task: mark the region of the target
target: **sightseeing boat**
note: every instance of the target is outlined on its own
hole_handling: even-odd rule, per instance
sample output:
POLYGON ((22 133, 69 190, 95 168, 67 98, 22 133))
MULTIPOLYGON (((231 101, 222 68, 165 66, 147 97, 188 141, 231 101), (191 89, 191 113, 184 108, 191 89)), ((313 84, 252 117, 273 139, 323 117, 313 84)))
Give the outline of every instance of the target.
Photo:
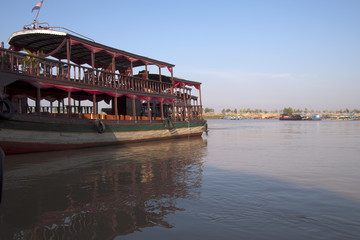
POLYGON ((22 30, 14 33, 8 39, 9 48, 5 48, 2 42, 0 50, 0 144, 6 154, 68 149, 162 139, 193 136, 201 136, 208 126, 202 115, 201 83, 174 77, 173 72, 174 65, 100 44, 90 39, 59 28, 50 27, 47 23, 34 22, 33 24, 24 26, 22 30), (147 70, 149 66, 158 68, 158 73, 151 73, 147 70), (169 75, 162 74, 163 69, 169 71, 169 75))

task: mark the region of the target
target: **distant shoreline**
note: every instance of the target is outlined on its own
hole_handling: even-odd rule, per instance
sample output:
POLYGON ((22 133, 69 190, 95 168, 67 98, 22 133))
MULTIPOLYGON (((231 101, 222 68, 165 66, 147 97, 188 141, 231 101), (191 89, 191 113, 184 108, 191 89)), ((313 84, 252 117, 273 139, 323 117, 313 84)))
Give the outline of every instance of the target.
MULTIPOLYGON (((281 114, 279 113, 239 113, 241 114, 229 113, 224 114, 220 113, 203 113, 203 117, 206 119, 221 119, 225 117, 237 117, 241 116, 244 119, 279 119, 281 114)), ((326 114, 320 114, 321 116, 325 116, 328 118, 344 116, 348 116, 350 114, 342 113, 328 113, 326 114)), ((360 117, 359 113, 355 114, 351 116, 360 117)), ((320 113, 312 113, 310 114, 306 114, 309 115, 315 115, 320 113)))

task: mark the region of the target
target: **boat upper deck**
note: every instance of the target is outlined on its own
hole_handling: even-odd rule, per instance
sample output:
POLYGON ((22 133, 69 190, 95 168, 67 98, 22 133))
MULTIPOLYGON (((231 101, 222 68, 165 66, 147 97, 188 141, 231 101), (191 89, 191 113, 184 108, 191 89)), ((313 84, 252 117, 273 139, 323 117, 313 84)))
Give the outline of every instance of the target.
POLYGON ((106 68, 114 59, 115 69, 121 72, 127 70, 130 66, 136 67, 146 65, 155 65, 161 67, 166 67, 171 68, 176 65, 138 55, 97 43, 96 42, 75 36, 66 32, 54 30, 49 27, 45 27, 36 29, 27 29, 26 26, 23 30, 13 33, 8 40, 8 44, 14 48, 17 51, 24 49, 34 52, 40 51, 47 56, 51 56, 57 59, 62 59, 69 60, 77 64, 83 64, 87 63, 91 66, 106 68))

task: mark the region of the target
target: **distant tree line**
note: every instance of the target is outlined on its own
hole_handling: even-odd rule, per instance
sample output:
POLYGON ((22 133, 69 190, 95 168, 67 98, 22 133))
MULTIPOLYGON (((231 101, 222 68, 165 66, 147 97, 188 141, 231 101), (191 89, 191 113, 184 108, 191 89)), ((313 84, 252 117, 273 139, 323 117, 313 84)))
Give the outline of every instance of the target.
POLYGON ((204 111, 206 113, 214 113, 215 112, 213 108, 205 108, 204 111))
MULTIPOLYGON (((221 112, 223 114, 228 114, 232 113, 232 114, 253 113, 277 113, 296 114, 305 114, 312 113, 310 114, 319 113, 325 114, 332 113, 360 113, 360 109, 355 109, 351 110, 347 108, 333 111, 335 110, 317 110, 305 108, 303 109, 299 109, 288 107, 283 108, 285 109, 279 110, 275 109, 275 110, 256 109, 246 108, 238 108, 232 109, 228 108, 226 109, 222 109, 221 112)), ((213 108, 205 108, 204 111, 206 113, 213 113, 215 112, 213 108)))
POLYGON ((325 114, 332 113, 360 113, 360 110, 358 109, 349 110, 347 107, 345 110, 342 109, 334 111, 328 110, 311 110, 309 111, 306 107, 304 110, 300 109, 294 109, 290 107, 286 108, 286 106, 282 111, 282 113, 287 114, 291 114, 296 113, 300 114, 301 113, 307 114, 308 113, 321 113, 325 114))

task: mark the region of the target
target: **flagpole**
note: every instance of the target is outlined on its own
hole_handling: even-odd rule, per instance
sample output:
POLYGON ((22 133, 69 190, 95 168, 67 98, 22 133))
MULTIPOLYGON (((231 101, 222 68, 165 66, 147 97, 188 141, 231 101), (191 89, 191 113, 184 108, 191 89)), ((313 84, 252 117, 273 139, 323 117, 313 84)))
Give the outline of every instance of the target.
POLYGON ((43 0, 41 1, 41 5, 40 8, 39 8, 36 16, 34 20, 34 22, 37 22, 37 20, 39 13, 41 9, 42 3, 43 5, 43 0))

